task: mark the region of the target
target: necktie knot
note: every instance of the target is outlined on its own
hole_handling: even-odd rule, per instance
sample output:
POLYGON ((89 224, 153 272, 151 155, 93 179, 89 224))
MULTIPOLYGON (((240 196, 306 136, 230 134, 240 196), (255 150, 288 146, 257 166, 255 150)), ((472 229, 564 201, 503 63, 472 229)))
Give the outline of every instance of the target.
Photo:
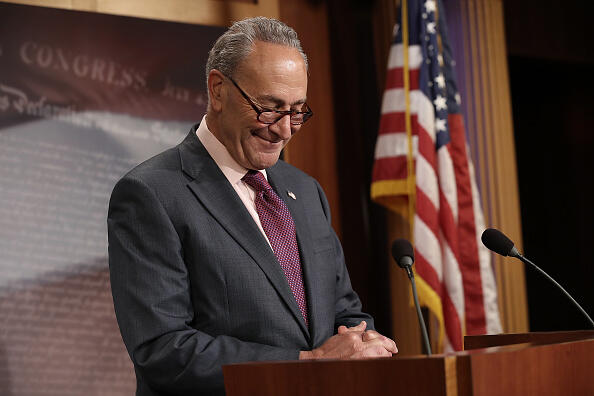
POLYGON ((271 190, 272 188, 262 173, 258 171, 253 170, 249 170, 246 174, 242 179, 245 183, 252 187, 257 193, 271 190))

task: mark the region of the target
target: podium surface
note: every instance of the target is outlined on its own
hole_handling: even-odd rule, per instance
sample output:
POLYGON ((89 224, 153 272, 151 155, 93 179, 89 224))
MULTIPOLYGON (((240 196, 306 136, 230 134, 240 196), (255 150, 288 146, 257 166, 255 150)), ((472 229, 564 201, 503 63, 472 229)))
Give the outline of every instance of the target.
POLYGON ((540 332, 502 334, 494 335, 464 336, 464 350, 468 350, 482 348, 507 345, 524 343, 541 344, 547 344, 574 341, 594 338, 594 330, 583 330, 579 331, 540 332))
MULTIPOLYGON (((573 341, 539 344, 526 343, 458 352, 446 355, 393 357, 362 360, 293 361, 287 362, 254 362, 223 366, 227 396, 262 395, 307 396, 326 395, 442 395, 446 396, 495 395, 594 395, 594 331, 583 339, 573 341)), ((510 340, 509 335, 499 335, 504 343, 510 340)), ((561 335, 557 334, 550 339, 558 340, 561 335)), ((573 334, 560 339, 570 339, 573 334)))

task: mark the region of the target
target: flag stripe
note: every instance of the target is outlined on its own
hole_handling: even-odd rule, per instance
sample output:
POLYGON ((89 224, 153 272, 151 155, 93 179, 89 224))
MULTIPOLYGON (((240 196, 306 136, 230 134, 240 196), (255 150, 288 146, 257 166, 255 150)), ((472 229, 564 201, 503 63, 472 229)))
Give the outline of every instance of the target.
POLYGON ((375 165, 373 171, 373 181, 380 181, 396 179, 402 179, 406 178, 407 174, 407 161, 406 157, 399 156, 397 157, 388 157, 380 158, 376 159, 375 165))
MULTIPOLYGON (((404 71, 402 67, 401 67, 390 70, 387 74, 386 79, 386 89, 399 88, 404 88, 404 71)), ((419 90, 419 69, 413 69, 409 71, 409 80, 410 84, 409 89, 414 90, 419 90)))
MULTIPOLYGON (((378 135, 382 135, 392 133, 402 133, 406 136, 406 125, 405 116, 404 112, 393 112, 382 115, 380 120, 380 124, 379 128, 378 135)), ((411 118, 413 122, 417 122, 417 118, 415 114, 411 118)))
POLYGON ((454 253, 448 244, 444 243, 443 249, 444 277, 444 284, 447 291, 444 295, 448 295, 456 311, 456 316, 463 319, 465 311, 465 298, 463 288, 462 276, 456 255, 454 253))
MULTIPOLYGON (((417 131, 418 138, 417 151, 419 151, 421 156, 429 163, 433 170, 434 175, 437 168, 437 156, 434 147, 435 144, 430 135, 419 124, 413 124, 413 130, 417 131)), ((437 175, 434 176, 437 177, 437 175)))
MULTIPOLYGON (((381 159, 381 158, 401 156, 406 157, 409 149, 408 146, 408 138, 404 132, 399 133, 393 133, 381 135, 378 138, 378 144, 376 146, 375 157, 381 159)), ((415 154, 418 149, 417 137, 414 135, 412 141, 413 145, 413 154, 415 154)))
POLYGON ((454 350, 459 351, 463 349, 463 335, 461 322, 459 317, 448 293, 444 293, 444 297, 442 298, 446 332, 448 335, 448 339, 450 344, 450 348, 454 350))
POLYGON ((482 287, 475 227, 471 185, 466 154, 466 142, 462 124, 462 118, 460 114, 448 116, 451 130, 450 134, 452 142, 451 147, 456 177, 459 216, 458 227, 460 238, 465 242, 465 246, 460 252, 460 264, 462 269, 465 300, 466 329, 469 334, 482 334, 486 333, 486 327, 482 287))
POLYGON ((439 213, 436 207, 422 190, 418 189, 416 197, 416 207, 417 213, 421 218, 434 235, 439 235, 440 228, 439 217, 439 213))
POLYGON ((437 175, 435 174, 435 170, 427 160, 421 155, 417 157, 416 166, 416 172, 417 178, 416 180, 418 188, 424 193, 436 208, 439 208, 439 191, 437 179, 437 175))
MULTIPOLYGON (((388 60, 388 70, 393 69, 399 68, 403 68, 404 64, 404 57, 402 56, 404 49, 403 43, 398 43, 392 45, 388 60)), ((423 61, 422 48, 418 45, 409 45, 408 55, 409 65, 410 69, 419 69, 423 61)))
POLYGON ((446 150, 439 150, 438 154, 439 170, 439 178, 441 182, 440 189, 452 213, 452 218, 457 219, 458 217, 458 205, 457 188, 455 182, 455 178, 454 165, 452 160, 452 156, 449 150, 445 149, 446 150))
MULTIPOLYGON (((426 259, 427 266, 429 266, 436 275, 440 283, 442 282, 441 249, 440 242, 437 235, 431 232, 431 230, 421 218, 417 215, 415 219, 414 240, 415 238, 415 251, 426 259)), ((424 266, 417 263, 417 271, 422 274, 424 266)), ((441 295, 441 291, 439 287, 436 291, 441 295)))
POLYGON ((434 289, 441 299, 443 298, 443 291, 442 286, 441 279, 439 275, 433 268, 430 264, 428 260, 423 256, 422 252, 417 251, 415 255, 415 261, 416 271, 421 278, 433 289, 434 289))

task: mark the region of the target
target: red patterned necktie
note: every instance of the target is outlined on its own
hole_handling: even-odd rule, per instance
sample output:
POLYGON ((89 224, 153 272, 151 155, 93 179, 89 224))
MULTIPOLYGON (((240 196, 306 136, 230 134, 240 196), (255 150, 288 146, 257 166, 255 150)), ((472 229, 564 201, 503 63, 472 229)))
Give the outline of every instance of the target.
POLYGON ((306 323, 308 324, 307 306, 302 277, 302 272, 294 222, 288 208, 284 202, 274 191, 261 172, 251 170, 241 179, 256 191, 255 205, 262 227, 285 274, 291 289, 306 323))

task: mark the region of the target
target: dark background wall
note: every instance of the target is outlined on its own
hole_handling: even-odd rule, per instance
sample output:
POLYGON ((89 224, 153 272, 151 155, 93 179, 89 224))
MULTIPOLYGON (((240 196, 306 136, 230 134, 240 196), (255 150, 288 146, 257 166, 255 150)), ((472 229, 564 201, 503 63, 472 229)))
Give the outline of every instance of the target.
MULTIPOLYGON (((594 97, 594 45, 591 24, 592 7, 587 1, 569 0, 561 3, 552 1, 505 1, 506 32, 516 147, 517 152, 523 234, 525 255, 530 258, 566 288, 591 316, 594 311, 594 256, 592 252, 594 241, 594 176, 594 97)), ((583 329, 589 325, 576 308, 546 280, 528 268, 526 272, 530 326, 532 331, 583 329)))
POLYGON ((391 335, 390 291, 387 249, 386 224, 386 210, 371 201, 369 193, 375 144, 377 133, 383 87, 379 87, 375 54, 376 38, 373 31, 374 14, 379 2, 351 0, 330 0, 326 3, 328 8, 334 99, 336 140, 340 196, 341 200, 342 244, 354 287, 364 303, 364 308, 374 316, 377 330, 391 335))

